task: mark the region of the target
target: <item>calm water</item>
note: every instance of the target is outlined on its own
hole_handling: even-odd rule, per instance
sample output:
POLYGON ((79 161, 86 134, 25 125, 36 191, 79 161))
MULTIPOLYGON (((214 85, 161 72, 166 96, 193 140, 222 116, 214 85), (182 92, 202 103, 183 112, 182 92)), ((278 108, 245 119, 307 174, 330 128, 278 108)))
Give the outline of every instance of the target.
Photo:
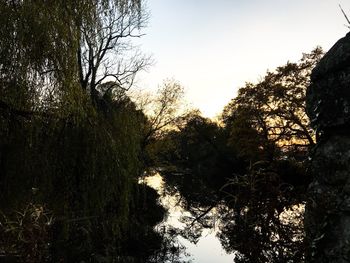
MULTIPOLYGON (((185 239, 181 237, 178 238, 180 243, 186 247, 186 252, 190 254, 190 256, 185 258, 187 259, 191 258, 193 263, 232 263, 234 256, 233 254, 228 255, 222 248, 220 242, 216 237, 216 229, 210 230, 204 230, 198 242, 194 244, 185 239)), ((145 179, 146 183, 158 191, 161 196, 161 202, 164 207, 168 209, 169 214, 164 222, 160 223, 165 226, 170 225, 179 228, 183 227, 185 225, 179 221, 182 216, 190 214, 178 205, 179 196, 173 195, 163 195, 164 183, 163 178, 158 174, 154 175, 150 176, 145 179)))

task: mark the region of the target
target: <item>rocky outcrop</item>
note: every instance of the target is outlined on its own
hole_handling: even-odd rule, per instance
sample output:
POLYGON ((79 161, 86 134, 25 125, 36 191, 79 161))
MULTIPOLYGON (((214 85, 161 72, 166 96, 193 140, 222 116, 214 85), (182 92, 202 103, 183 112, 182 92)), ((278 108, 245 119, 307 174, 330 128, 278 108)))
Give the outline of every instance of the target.
POLYGON ((330 130, 333 128, 350 124, 350 33, 338 41, 325 55, 312 72, 311 79, 311 84, 307 91, 306 101, 307 111, 314 129, 315 128, 319 131, 330 130))
POLYGON ((308 191, 308 200, 306 208, 305 220, 306 240, 308 245, 307 262, 334 262, 341 263, 350 262, 350 34, 347 34, 344 38, 340 39, 327 53, 312 72, 311 84, 307 92, 307 112, 313 126, 321 136, 313 153, 310 170, 314 180, 310 185, 308 191))

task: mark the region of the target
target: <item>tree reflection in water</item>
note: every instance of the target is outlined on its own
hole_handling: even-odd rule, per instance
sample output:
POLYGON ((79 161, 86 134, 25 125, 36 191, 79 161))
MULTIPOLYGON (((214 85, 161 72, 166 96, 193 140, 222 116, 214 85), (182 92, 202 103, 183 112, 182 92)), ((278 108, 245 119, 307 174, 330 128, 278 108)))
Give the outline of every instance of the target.
POLYGON ((265 75, 258 83, 248 83, 238 90, 238 94, 224 109, 218 121, 205 118, 197 111, 191 112, 179 120, 176 129, 170 131, 154 145, 157 166, 163 167, 161 173, 166 183, 164 189, 170 193, 181 193, 180 205, 191 214, 181 217, 181 221, 187 226, 178 232, 189 240, 196 242, 205 228, 217 228, 217 234, 225 250, 235 254, 235 262, 304 262, 303 225, 303 205, 306 201, 306 189, 310 182, 308 171, 308 158, 309 152, 315 144, 315 135, 305 112, 305 94, 310 81, 310 73, 321 57, 323 52, 320 48, 316 48, 295 63, 288 62, 265 75))
POLYGON ((185 201, 178 192, 173 189, 167 188, 162 177, 159 173, 155 172, 145 178, 145 182, 150 186, 157 190, 161 197, 159 201, 168 211, 165 220, 157 226, 158 232, 164 233, 165 243, 165 247, 164 251, 168 250, 168 256, 163 257, 162 253, 158 253, 152 262, 198 262, 202 263, 207 262, 219 262, 221 263, 232 262, 233 258, 233 254, 229 255, 223 250, 217 237, 219 220, 217 214, 218 210, 214 208, 200 220, 200 223, 196 221, 192 224, 189 223, 196 217, 196 211, 187 211, 185 207, 185 201), (163 261, 165 257, 167 261, 163 261))
MULTIPOLYGON (((284 185, 277 175, 277 168, 266 162, 262 162, 251 166, 244 176, 237 176, 221 188, 215 196, 216 202, 210 198, 210 193, 199 192, 180 192, 184 194, 177 203, 188 212, 181 216, 180 220, 185 227, 179 230, 179 235, 193 242, 197 242, 202 236, 205 229, 213 229, 227 253, 232 253, 231 257, 236 262, 303 262, 304 257, 303 248, 303 206, 301 197, 296 190, 284 185), (201 193, 203 194, 203 204, 199 203, 201 193), (197 198, 193 203, 192 196, 197 198), (280 195, 283 190, 284 195, 280 195)), ((179 182, 182 180, 177 180, 177 184, 165 187, 171 192, 175 189, 184 189, 179 182)), ((165 178, 172 177, 168 173, 165 178)))

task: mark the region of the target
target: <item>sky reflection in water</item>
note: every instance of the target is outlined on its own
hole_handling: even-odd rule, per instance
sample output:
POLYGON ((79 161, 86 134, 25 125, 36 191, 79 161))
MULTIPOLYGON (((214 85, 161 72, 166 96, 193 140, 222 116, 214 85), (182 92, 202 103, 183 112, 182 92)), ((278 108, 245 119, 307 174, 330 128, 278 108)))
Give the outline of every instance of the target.
MULTIPOLYGON (((179 242, 186 247, 186 252, 189 253, 193 263, 232 263, 234 258, 233 254, 227 254, 221 246, 220 241, 216 237, 216 230, 205 229, 196 245, 183 238, 179 237, 179 242)), ((190 213, 184 210, 178 203, 179 197, 175 195, 171 195, 165 194, 163 196, 164 182, 161 176, 158 173, 154 175, 145 178, 145 182, 150 186, 157 190, 162 197, 160 201, 165 208, 168 209, 168 215, 164 223, 160 223, 164 225, 170 225, 179 228, 183 228, 184 224, 180 222, 180 217, 186 215, 190 215, 190 213)))

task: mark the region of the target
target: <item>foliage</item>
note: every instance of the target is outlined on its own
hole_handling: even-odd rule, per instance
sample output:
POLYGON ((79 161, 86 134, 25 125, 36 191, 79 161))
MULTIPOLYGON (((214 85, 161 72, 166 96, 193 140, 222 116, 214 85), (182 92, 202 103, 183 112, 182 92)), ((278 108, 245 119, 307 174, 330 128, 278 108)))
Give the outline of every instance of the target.
POLYGON ((5 257, 9 258, 11 256, 18 259, 23 262, 43 262, 49 259, 50 233, 50 229, 54 219, 50 211, 49 211, 42 205, 30 203, 21 211, 15 211, 12 215, 8 216, 1 214, 0 223, 0 246, 2 249, 5 257))
POLYGON ((222 128, 215 123, 206 118, 200 116, 197 112, 193 112, 184 117, 182 121, 178 126, 178 131, 170 132, 164 140, 169 142, 167 151, 160 152, 159 157, 163 162, 163 166, 167 165, 168 169, 162 171, 169 186, 174 187, 183 195, 190 205, 186 208, 195 207, 199 204, 211 205, 218 201, 218 191, 225 182, 228 177, 234 172, 232 168, 238 161, 226 145, 225 134, 222 128), (170 168, 175 168, 175 175, 173 169, 170 168))
POLYGON ((165 211, 157 203, 158 196, 155 191, 139 183, 139 179, 148 165, 160 165, 170 190, 179 191, 184 198, 182 204, 193 213, 194 218, 184 218, 191 230, 187 234, 195 239, 203 227, 211 226, 212 211, 219 212, 219 236, 227 251, 237 250, 241 262, 299 262, 303 260, 302 241, 302 228, 294 222, 287 223, 283 218, 285 212, 304 202, 305 187, 308 181, 304 166, 309 148, 314 145, 315 136, 305 115, 305 93, 311 70, 322 54, 322 50, 318 48, 303 57, 298 63, 288 63, 269 73, 257 84, 247 83, 224 109, 221 125, 202 117, 197 111, 183 116, 176 115, 183 92, 181 85, 174 81, 164 82, 147 116, 124 92, 131 87, 138 72, 149 65, 149 59, 134 48, 129 40, 142 35, 140 30, 146 25, 148 15, 141 0, 47 1, 5 1, 0 3, 0 108, 0 203, 3 214, 1 221, 0 250, 13 254, 28 262, 46 261, 69 262, 142 262, 171 259, 178 251, 174 245, 169 251, 167 244, 173 245, 171 238, 155 232, 154 226, 162 220, 165 211), (12 210, 21 211, 12 216, 12 210), (55 219, 51 225, 51 212, 55 219))
POLYGON ((188 227, 182 234, 195 242, 204 227, 212 227, 217 221, 218 235, 225 249, 230 252, 235 252, 236 258, 240 262, 300 262, 304 261, 302 212, 295 211, 305 202, 305 194, 309 179, 306 170, 308 151, 314 144, 315 136, 305 112, 305 95, 311 71, 322 55, 322 50, 318 47, 309 54, 304 54, 302 59, 297 63, 290 62, 269 73, 257 84, 248 83, 238 91, 238 96, 225 107, 222 116, 222 126, 196 114, 189 115, 178 128, 180 130, 170 132, 163 142, 167 148, 158 152, 167 168, 161 171, 169 186, 183 195, 182 205, 191 212, 193 216, 182 218, 188 227), (295 215, 294 220, 286 220, 286 213, 295 215))
MULTIPOLYGON (((48 120, 44 121, 40 119, 32 122, 25 122, 18 119, 14 121, 16 126, 9 135, 2 140, 3 146, 2 150, 1 207, 6 208, 17 207, 31 198, 30 188, 39 188, 36 198, 40 201, 45 201, 61 221, 56 223, 53 239, 53 255, 69 261, 71 258, 85 260, 93 254, 107 255, 112 256, 123 252, 118 244, 123 240, 124 231, 134 224, 140 224, 140 218, 143 213, 140 207, 144 204, 139 201, 133 205, 137 189, 137 180, 142 170, 142 164, 139 159, 141 146, 142 131, 139 120, 140 113, 136 111, 133 105, 126 101, 112 104, 108 111, 100 112, 96 116, 93 109, 86 120, 76 122, 74 117, 58 121, 48 120), (136 211, 141 214, 134 221, 129 218, 136 211), (99 240, 98 245, 95 240, 99 240)), ((7 126, 12 126, 13 122, 9 122, 7 126)), ((151 221, 150 226, 156 223, 151 221)), ((145 222, 144 226, 149 227, 145 222)))
POLYGON ((90 2, 82 1, 1 1, 0 10, 2 14, 0 31, 5 37, 1 38, 0 47, 1 68, 0 66, 2 108, 19 109, 28 112, 40 108, 53 110, 58 107, 69 115, 71 108, 81 107, 81 92, 88 92, 94 101, 99 95, 98 86, 105 81, 111 81, 115 83, 111 88, 123 88, 128 89, 133 82, 136 73, 148 65, 147 58, 139 54, 131 44, 130 38, 140 36, 140 30, 146 25, 147 17, 142 1, 95 0, 90 2), (137 53, 130 56, 127 54, 133 51, 137 53))
POLYGON ((306 113, 305 106, 305 94, 310 81, 310 75, 312 69, 320 59, 323 53, 321 48, 317 48, 308 54, 304 54, 301 60, 297 63, 293 63, 289 62, 285 65, 277 68, 276 71, 267 73, 263 80, 256 84, 248 83, 244 87, 239 90, 238 96, 229 103, 225 108, 222 115, 222 119, 226 127, 230 129, 235 133, 237 128, 237 121, 244 120, 246 126, 245 131, 248 127, 255 129, 256 134, 252 134, 254 141, 254 137, 260 141, 259 145, 263 148, 265 152, 270 152, 270 155, 274 155, 271 145, 266 146, 265 143, 277 145, 279 149, 285 153, 290 152, 295 155, 299 152, 306 152, 309 147, 314 145, 315 136, 306 113))
POLYGON ((155 94, 149 94, 141 93, 138 95, 134 95, 134 100, 138 107, 138 109, 145 113, 146 117, 144 121, 142 146, 143 158, 146 165, 150 167, 158 165, 160 161, 158 157, 159 151, 161 151, 163 147, 164 138, 169 131, 175 129, 178 122, 186 113, 186 110, 184 106, 184 89, 179 82, 172 79, 164 81, 162 85, 158 89, 155 94))
MULTIPOLYGON (((162 218, 164 211, 156 204, 158 195, 138 185, 138 178, 143 173, 142 146, 146 117, 125 94, 135 78, 135 74, 148 63, 131 45, 130 38, 138 36, 147 19, 142 1, 97 0, 93 1, 1 1, 0 31, 3 35, 0 42, 0 204, 2 212, 9 218, 12 210, 20 211, 35 198, 35 204, 44 204, 56 218, 50 229, 50 235, 46 236, 46 228, 39 233, 46 237, 41 238, 34 233, 30 238, 38 237, 38 242, 50 243, 50 248, 38 246, 36 251, 26 254, 28 262, 96 262, 145 262, 162 243, 162 237, 154 231, 154 227, 162 218), (153 219, 144 215, 152 210, 153 219), (36 189, 35 197, 30 189, 36 189), (132 243, 136 247, 131 250, 132 243)), ((15 254, 23 253, 23 240, 13 235, 0 245, 0 251, 11 245, 15 254)), ((23 216, 31 222, 23 231, 27 230, 37 223, 42 227, 41 217, 34 223, 31 210, 39 207, 29 207, 23 216)), ((28 249, 37 243, 28 242, 28 249)))
POLYGON ((98 94, 100 84, 107 80, 114 84, 109 86, 110 91, 117 88, 129 89, 133 84, 136 74, 141 70, 148 66, 150 59, 142 54, 130 41, 130 39, 142 36, 140 31, 147 25, 148 15, 141 1, 94 1, 90 4, 85 4, 84 12, 75 14, 75 18, 74 24, 77 28, 77 41, 79 46, 77 51, 79 80, 84 91, 89 90, 93 100, 98 94))
POLYGON ((236 251, 236 262, 302 262, 304 258, 303 249, 303 219, 302 214, 298 214, 294 212, 303 200, 303 194, 306 187, 294 187, 283 180, 283 176, 288 168, 293 172, 295 176, 303 176, 301 168, 292 167, 292 162, 282 164, 265 162, 257 162, 249 167, 246 174, 242 175, 238 175, 223 186, 222 191, 226 193, 225 202, 226 206, 219 207, 220 221, 219 227, 220 231, 218 235, 223 245, 226 250, 232 252, 236 251), (292 218, 293 213, 298 216, 292 218), (286 212, 288 209, 292 212, 286 212))

